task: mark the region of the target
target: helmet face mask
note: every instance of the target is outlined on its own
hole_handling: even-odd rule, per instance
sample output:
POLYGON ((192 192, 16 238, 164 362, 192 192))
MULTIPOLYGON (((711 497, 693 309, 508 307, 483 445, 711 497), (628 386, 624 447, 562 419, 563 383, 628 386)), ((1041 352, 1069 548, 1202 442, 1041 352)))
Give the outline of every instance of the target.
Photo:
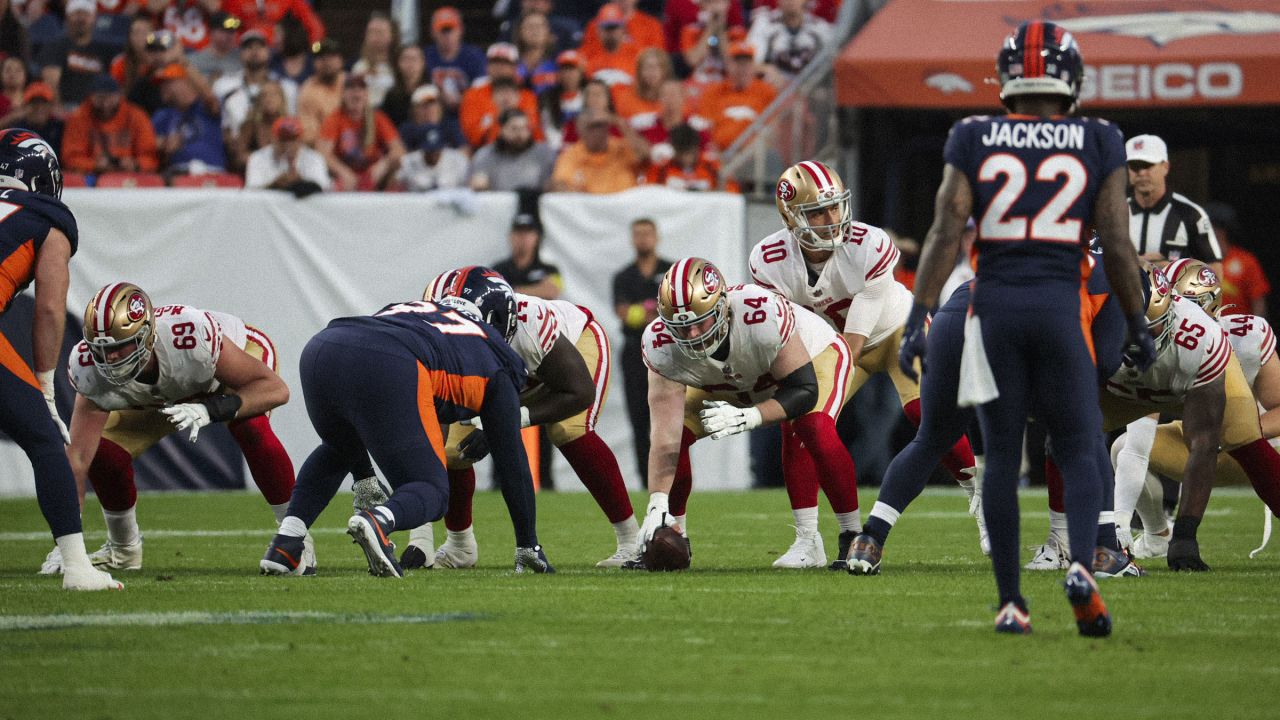
POLYGON ((686 258, 675 263, 664 276, 659 292, 658 313, 670 331, 673 339, 681 353, 691 359, 704 359, 716 351, 728 336, 731 316, 724 279, 719 270, 709 262, 700 258, 686 258))
POLYGON ((997 56, 997 70, 1000 86, 1000 99, 1009 107, 1011 98, 1018 96, 1035 95, 1061 96, 1070 103, 1069 111, 1074 110, 1078 101, 1084 74, 1084 64, 1074 37, 1062 27, 1050 22, 1030 21, 1022 24, 1006 38, 997 56))
POLYGON ((834 170, 822 163, 814 161, 804 161, 789 168, 780 176, 775 189, 776 205, 791 234, 803 248, 818 251, 831 251, 843 244, 853 221, 851 209, 851 193, 834 170))
POLYGON ((1221 309, 1221 299, 1222 291, 1219 279, 1211 267, 1200 261, 1192 259, 1182 259, 1170 264, 1165 271, 1177 295, 1195 302, 1209 314, 1216 317, 1221 309))
POLYGON ((128 283, 114 283, 101 288, 86 307, 83 326, 84 337, 95 366, 101 375, 112 384, 123 385, 135 379, 151 359, 155 339, 153 306, 145 292, 135 285, 128 283))

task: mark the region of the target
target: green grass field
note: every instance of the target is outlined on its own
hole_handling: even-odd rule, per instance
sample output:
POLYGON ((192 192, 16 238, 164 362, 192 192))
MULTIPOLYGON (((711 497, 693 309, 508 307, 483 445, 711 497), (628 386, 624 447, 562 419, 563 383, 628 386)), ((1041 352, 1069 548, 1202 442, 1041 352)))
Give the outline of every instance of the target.
MULTIPOLYGON (((342 494, 317 524, 318 578, 265 578, 255 572, 270 535, 270 515, 259 497, 248 493, 143 495, 138 508, 147 546, 143 571, 118 574, 128 585, 122 593, 71 594, 60 590, 58 580, 34 575, 50 544, 34 501, 0 501, 0 718, 366 718, 391 717, 506 718, 1029 718, 1276 718, 1280 709, 1280 546, 1249 561, 1261 527, 1261 504, 1249 494, 1217 493, 1200 534, 1212 574, 1175 575, 1157 565, 1147 578, 1107 581, 1102 588, 1115 617, 1115 635, 1103 641, 1079 638, 1059 585, 1060 573, 1023 575, 1036 633, 1029 637, 998 637, 992 631, 995 585, 960 494, 929 492, 901 520, 886 553, 884 575, 865 579, 823 571, 774 571, 769 564, 792 540, 786 497, 779 491, 695 494, 689 515, 695 567, 686 573, 655 574, 597 570, 592 565, 613 551, 613 533, 585 493, 541 495, 539 501, 541 539, 559 574, 521 577, 511 573, 512 536, 499 495, 480 492, 475 505, 482 567, 468 571, 420 571, 401 581, 369 577, 361 554, 343 533, 351 496, 342 494)), ((1024 496, 1024 544, 1038 544, 1046 527, 1041 494, 1024 496)), ((93 502, 85 513, 91 550, 105 538, 100 513, 93 502)), ((835 553, 835 528, 823 505, 828 555, 835 553)), ((875 501, 872 491, 862 493, 864 511, 875 501)))

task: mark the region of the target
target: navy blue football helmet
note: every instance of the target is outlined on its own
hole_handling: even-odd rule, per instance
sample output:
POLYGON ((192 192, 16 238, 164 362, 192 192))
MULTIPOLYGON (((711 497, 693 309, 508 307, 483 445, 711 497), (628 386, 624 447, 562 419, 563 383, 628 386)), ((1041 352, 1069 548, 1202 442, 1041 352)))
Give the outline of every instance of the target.
POLYGON ((500 274, 489 268, 481 266, 469 266, 458 269, 447 274, 448 287, 440 294, 446 297, 450 296, 462 298, 472 303, 481 312, 481 319, 499 331, 508 342, 514 336, 517 325, 517 309, 512 288, 500 274))
POLYGON ((1009 98, 1020 95, 1059 95, 1069 99, 1073 110, 1080 94, 1084 71, 1083 60, 1074 37, 1062 27, 1050 22, 1030 21, 1021 24, 1004 42, 997 57, 997 69, 999 77, 1001 101, 1008 105, 1009 98))
POLYGON ((11 128, 0 131, 0 187, 11 187, 47 195, 60 199, 63 186, 63 178, 56 152, 41 136, 34 132, 19 128, 11 128))

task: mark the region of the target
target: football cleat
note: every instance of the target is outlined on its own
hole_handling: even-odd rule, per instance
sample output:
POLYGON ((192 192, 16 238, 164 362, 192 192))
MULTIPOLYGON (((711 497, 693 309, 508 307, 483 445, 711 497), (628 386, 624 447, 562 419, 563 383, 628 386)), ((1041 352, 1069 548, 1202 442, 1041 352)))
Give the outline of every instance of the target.
POLYGON ((478 560, 478 548, 472 527, 462 531, 448 531, 446 541, 434 552, 434 564, 439 567, 451 569, 463 569, 475 567, 478 560))
POLYGON ((628 562, 640 560, 641 555, 635 541, 621 543, 614 554, 596 563, 596 567, 601 568, 623 568, 628 562))
POLYGON ((390 492, 379 480, 374 474, 370 476, 356 480, 353 485, 353 511, 358 512, 372 509, 383 504, 388 500, 390 492))
POLYGON ((836 571, 848 571, 848 559, 852 543, 858 534, 858 531, 850 530, 844 530, 839 533, 838 540, 838 557, 829 566, 829 570, 836 571))
POLYGON ((1112 626, 1111 617, 1102 599, 1096 583, 1091 573, 1080 562, 1072 562, 1063 585, 1077 622, 1079 635, 1091 637, 1105 637, 1110 635, 1112 626))
POLYGON ((392 528, 373 511, 362 511, 349 518, 347 533, 353 538, 353 542, 361 547, 368 562, 370 574, 379 577, 403 578, 403 571, 395 555, 395 545, 387 538, 392 528))
POLYGON ((632 570, 647 571, 648 569, 641 557, 637 556, 635 559, 624 561, 619 567, 623 570, 632 570))
POLYGON ((122 590, 123 584, 113 579, 111 575, 90 565, 64 568, 63 577, 63 589, 77 591, 122 590))
POLYGON ((995 632, 1006 634, 1030 634, 1032 630, 1029 613, 1021 608, 1014 602, 1009 602, 1004 604, 995 619, 995 632))
POLYGON ((1095 578, 1128 577, 1141 577, 1146 575, 1145 571, 1133 561, 1127 553, 1110 549, 1106 547, 1099 546, 1095 550, 1093 561, 1093 573, 1095 578))
POLYGON ((883 550, 882 544, 869 535, 864 533, 858 535, 852 542, 848 559, 848 572, 853 575, 874 575, 879 574, 883 550))
POLYGON ((54 575, 62 573, 62 556, 60 548, 55 545, 52 550, 48 553, 38 572, 39 575, 54 575))
POLYGON ((142 566, 143 547, 141 536, 136 542, 127 544, 115 543, 109 540, 97 551, 89 555, 89 560, 94 566, 112 570, 139 570, 142 566))
POLYGON ((825 551, 821 535, 815 530, 807 531, 796 528, 796 538, 787 551, 772 563, 773 568, 790 569, 800 569, 822 567, 826 565, 825 551))
POLYGON ((989 556, 991 551, 990 541, 983 510, 981 490, 976 481, 972 479, 958 483, 965 491, 969 501, 968 513, 974 518, 979 531, 980 549, 984 555, 989 556))
POLYGON ((514 569, 516 573, 523 573, 527 571, 540 574, 551 574, 556 572, 549 562, 541 545, 536 545, 532 547, 517 547, 515 551, 515 562, 514 569))
POLYGON ((406 570, 426 569, 428 570, 433 569, 435 560, 435 555, 429 546, 424 549, 417 544, 411 541, 406 546, 399 559, 402 568, 406 570))
POLYGON ((1170 537, 1149 533, 1144 530, 1132 543, 1132 553, 1134 557, 1142 559, 1151 558, 1158 558, 1167 556, 1170 537))
POLYGON ((307 543, 310 536, 300 537, 275 534, 260 562, 260 575, 279 575, 310 576, 315 575, 314 550, 310 550, 310 559, 308 555, 307 543))
POLYGON ((1070 563, 1068 547, 1057 535, 1051 533, 1046 542, 1037 549, 1033 558, 1023 567, 1027 570, 1056 570, 1069 568, 1070 563))

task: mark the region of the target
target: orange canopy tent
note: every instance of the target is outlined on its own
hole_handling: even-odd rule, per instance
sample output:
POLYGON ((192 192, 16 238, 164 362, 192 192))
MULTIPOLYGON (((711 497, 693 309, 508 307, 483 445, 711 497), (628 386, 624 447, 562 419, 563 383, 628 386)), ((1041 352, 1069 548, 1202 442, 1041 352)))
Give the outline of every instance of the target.
POLYGON ((1066 3, 1043 0, 892 0, 871 19, 837 57, 835 71, 837 98, 842 106, 863 107, 983 109, 1000 107, 995 79, 995 57, 1003 38, 1025 20, 1038 19, 1059 23, 1076 37, 1087 67, 1081 102, 1086 108, 1248 106, 1280 104, 1280 0, 1222 0, 1193 2, 1186 0, 1100 0, 1066 3))

